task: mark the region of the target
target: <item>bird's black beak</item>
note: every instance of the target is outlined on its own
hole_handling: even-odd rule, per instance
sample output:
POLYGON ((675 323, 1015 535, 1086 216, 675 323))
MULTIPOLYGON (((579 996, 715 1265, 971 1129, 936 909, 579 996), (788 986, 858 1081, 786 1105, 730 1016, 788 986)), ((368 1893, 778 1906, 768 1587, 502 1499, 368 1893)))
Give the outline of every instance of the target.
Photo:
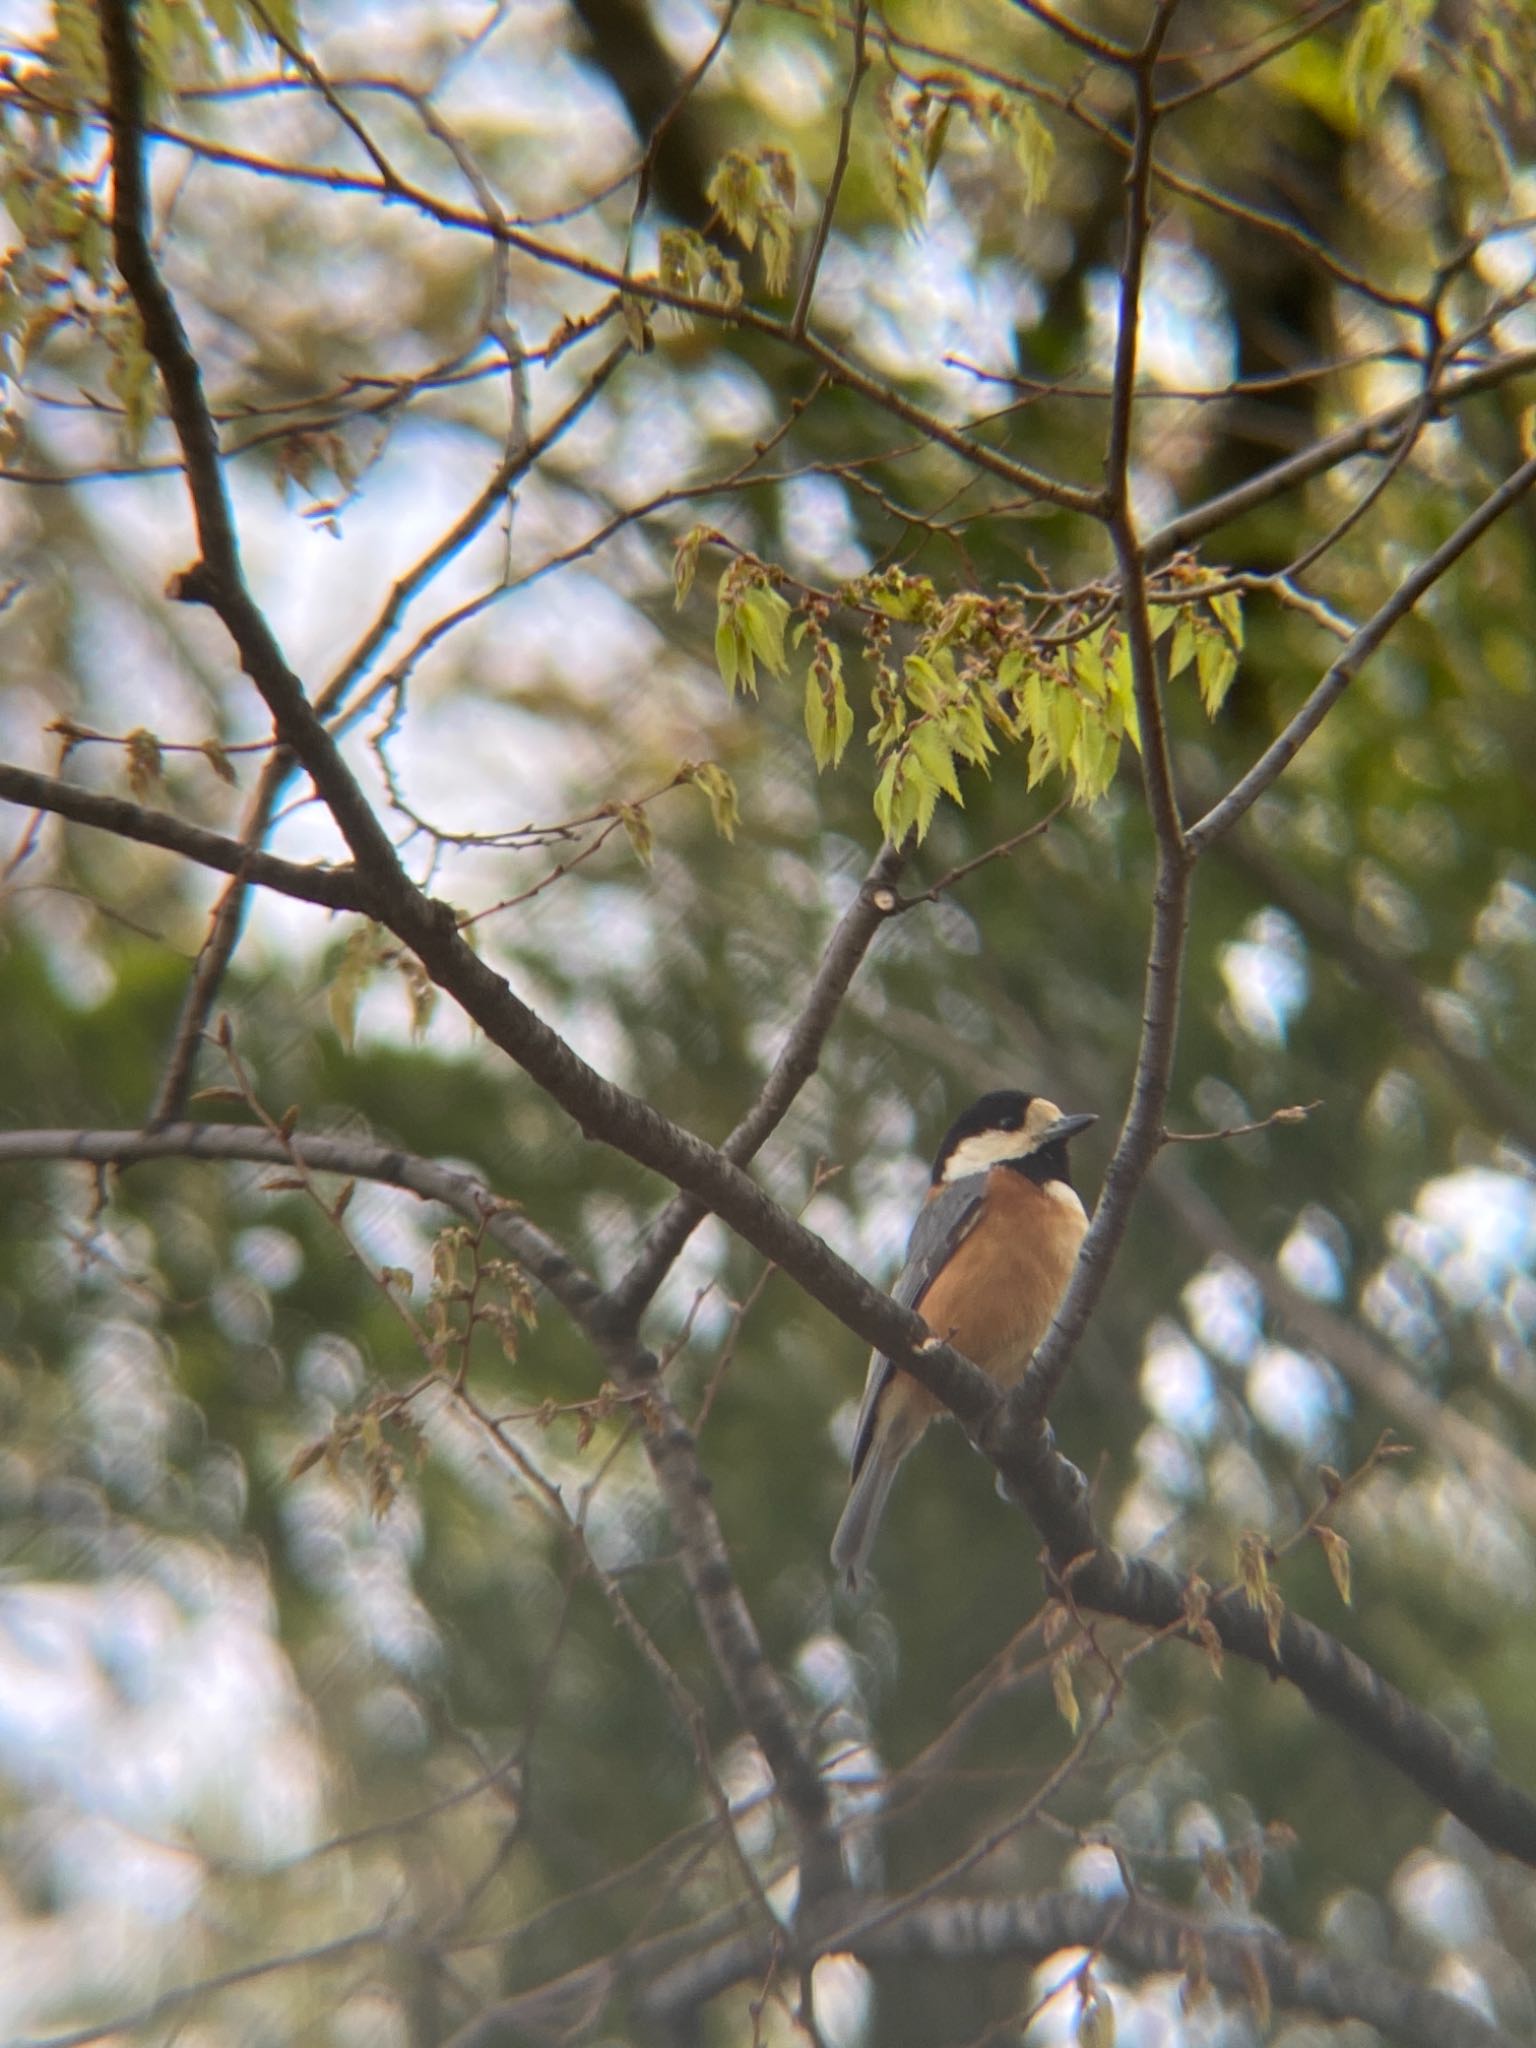
POLYGON ((1098 1121, 1097 1113, 1077 1113, 1062 1116, 1042 1133, 1037 1146, 1037 1150, 1071 1139, 1098 1121))

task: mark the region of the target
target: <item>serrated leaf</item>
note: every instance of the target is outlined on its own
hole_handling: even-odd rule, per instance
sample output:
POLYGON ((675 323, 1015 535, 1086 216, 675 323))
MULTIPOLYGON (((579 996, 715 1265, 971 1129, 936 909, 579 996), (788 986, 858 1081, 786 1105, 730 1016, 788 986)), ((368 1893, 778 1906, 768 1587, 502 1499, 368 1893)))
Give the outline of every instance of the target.
POLYGON ((636 354, 645 355, 654 346, 654 336, 649 317, 649 309, 645 302, 632 293, 623 291, 620 296, 620 311, 627 338, 636 354))
POLYGON ((714 639, 715 656, 721 677, 728 691, 734 696, 740 674, 739 647, 738 636, 734 620, 722 610, 718 617, 714 639))
POLYGON ((919 654, 908 656, 903 665, 909 699, 917 710, 930 713, 936 711, 947 693, 944 682, 931 660, 919 654))
POLYGON ((332 1025, 345 1050, 350 1053, 354 1048, 357 1006, 363 989, 376 961, 376 941, 371 927, 364 925, 356 928, 348 937, 335 973, 327 991, 327 1008, 332 1025))
POLYGON ((675 609, 681 610, 693 586, 701 546, 711 531, 704 526, 696 526, 677 543, 674 560, 675 609))
POLYGON ((713 761, 687 764, 687 777, 704 792, 709 803, 712 822, 717 833, 727 841, 733 841, 739 817, 738 793, 733 779, 721 765, 713 761))
POLYGON ((1241 594, 1236 590, 1228 590, 1218 594, 1208 602, 1218 625, 1227 638, 1235 653, 1240 653, 1244 643, 1245 630, 1241 594))
POLYGON ((1238 671, 1238 658, 1226 636, 1217 629, 1211 627, 1201 634, 1197 645, 1196 664, 1201 698, 1208 716, 1215 718, 1238 671))
POLYGON ((1077 2022, 1077 2039, 1082 2048, 1115 2048, 1116 2033, 1113 2006, 1108 1996, 1094 1985, 1080 2001, 1077 2022))
POLYGON ((1029 753, 1027 769, 1027 787, 1032 790, 1057 763, 1049 733, 1042 731, 1036 734, 1029 753))
POLYGON ((910 743, 912 754, 920 765, 924 775, 936 785, 935 805, 938 791, 963 807, 963 799, 955 770, 952 746, 943 729, 931 720, 913 727, 910 743))
POLYGON ((762 255, 766 288, 771 294, 780 295, 788 288, 793 246, 793 237, 788 215, 773 214, 764 221, 762 237, 762 255))
POLYGON ((618 807, 618 816, 632 849, 643 866, 650 867, 653 858, 654 838, 650 821, 641 805, 622 802, 618 807))
POLYGON ((1069 758, 1075 781, 1074 797, 1077 802, 1091 803, 1101 796, 1106 785, 1104 767, 1109 742, 1103 725, 1092 716, 1085 716, 1069 758))
POLYGON ((1372 114, 1392 79, 1404 52, 1408 25, 1401 0, 1373 0, 1357 21, 1345 53, 1343 80, 1346 95, 1356 116, 1363 119, 1372 114))
POLYGON ((1323 1548, 1326 1561, 1341 1601, 1347 1606, 1352 1604, 1351 1552, 1348 1542, 1339 1532, 1325 1525, 1315 1525, 1313 1532, 1323 1548))
POLYGON ((413 955, 402 955, 396 963, 406 987, 411 1016, 410 1030, 413 1041, 420 1042, 428 1030, 437 1000, 437 989, 422 965, 413 955))
POLYGON ((1069 665, 1072 678, 1092 695, 1100 699, 1107 697, 1110 689, 1110 677, 1104 649, 1104 635, 1101 631, 1072 646, 1069 651, 1069 665))
POLYGON ((144 728, 136 728, 127 735, 124 743, 127 755, 127 773, 130 790, 136 799, 142 802, 162 779, 163 757, 160 743, 156 735, 144 728))
POLYGON ((791 609, 787 602, 777 591, 759 585, 747 591, 741 602, 739 617, 749 648, 772 674, 782 677, 789 670, 785 649, 785 632, 791 609))
POLYGON ((225 748, 217 740, 209 739, 202 743, 201 751, 215 774, 223 782, 230 786, 238 784, 236 772, 225 748))
POLYGON ((818 772, 823 771, 833 760, 834 731, 832 718, 816 673, 813 667, 807 674, 804 710, 805 727, 818 772))
POLYGON ((1197 637, 1193 617, 1188 608, 1181 608, 1179 617, 1168 659, 1168 681, 1172 681, 1188 667, 1195 658, 1197 643, 1197 637))
POLYGON ((1046 196, 1055 160, 1056 148, 1055 138, 1033 106, 1026 102, 1011 103, 1006 124, 1013 157, 1022 175, 1024 209, 1031 212, 1046 196))

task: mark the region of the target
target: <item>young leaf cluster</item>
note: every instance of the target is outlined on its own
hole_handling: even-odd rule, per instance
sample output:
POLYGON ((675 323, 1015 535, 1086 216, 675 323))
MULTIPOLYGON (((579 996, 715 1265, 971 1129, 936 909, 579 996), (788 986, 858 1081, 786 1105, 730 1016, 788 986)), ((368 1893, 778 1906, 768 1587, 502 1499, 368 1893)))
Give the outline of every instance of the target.
MULTIPOLYGON (((882 830, 893 843, 926 836, 942 797, 963 807, 961 768, 985 768, 1005 744, 1026 745, 1030 788, 1054 772, 1066 778, 1073 802, 1086 805, 1102 798, 1116 775, 1123 741, 1141 744, 1129 642, 1117 616, 1080 619, 1045 641, 1031 629, 1020 600, 966 592, 943 598, 930 580, 893 568, 850 581, 837 594, 838 605, 859 623, 872 694, 868 739, 879 767, 872 805, 882 830)), ((728 689, 756 692, 759 663, 775 678, 788 674, 788 650, 808 649, 803 718, 818 771, 840 765, 856 723, 845 680, 843 650, 829 629, 832 600, 811 592, 795 607, 779 590, 780 573, 749 554, 736 554, 718 580, 715 643, 716 661, 728 689)), ((1197 585, 1194 564, 1174 569, 1168 600, 1153 604, 1149 621, 1171 683, 1192 667, 1207 716, 1215 717, 1236 673, 1243 642, 1242 604, 1236 591, 1197 585)), ((680 607, 692 587, 701 546, 722 537, 701 526, 678 543, 674 578, 680 607)))
POLYGON ((919 228, 925 220, 929 185, 939 167, 958 112, 989 142, 1006 150, 1019 172, 1025 212, 1033 210, 1046 194, 1054 162, 1055 142, 1051 132, 1030 102, 999 92, 982 90, 973 82, 952 74, 935 74, 906 89, 887 90, 882 97, 888 168, 898 214, 907 230, 919 228))
POLYGON ((788 287, 793 239, 793 216, 798 183, 794 160, 781 148, 766 146, 751 152, 733 148, 721 159, 705 191, 720 220, 749 252, 760 244, 768 292, 783 293, 788 287))

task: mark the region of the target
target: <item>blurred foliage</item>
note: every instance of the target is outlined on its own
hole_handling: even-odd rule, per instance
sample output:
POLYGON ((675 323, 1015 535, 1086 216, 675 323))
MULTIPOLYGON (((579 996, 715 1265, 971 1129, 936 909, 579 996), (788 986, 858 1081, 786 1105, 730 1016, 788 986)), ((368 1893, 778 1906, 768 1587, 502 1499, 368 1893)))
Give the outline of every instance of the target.
MULTIPOLYGON (((838 158, 853 26, 835 7, 639 8, 181 5, 144 0, 156 68, 160 250, 220 416, 252 580, 313 697, 336 683, 349 752, 419 875, 468 912, 483 953, 600 1068, 713 1141, 747 1105, 887 824, 928 828, 907 885, 916 892, 1044 817, 1070 763, 1078 799, 1039 836, 887 926, 759 1173, 770 1191, 875 1277, 889 1278, 946 1119, 982 1087, 1020 1084, 1103 1118, 1074 1159, 1090 1202, 1130 1091, 1153 863, 1096 525, 1012 488, 755 327, 647 303, 644 283, 787 317, 838 158), (581 409, 456 546, 444 541, 507 453, 581 409), (638 218, 636 107, 672 114, 638 218), (1061 628, 1032 709, 1007 649, 1061 628), (379 163, 438 208, 378 198, 379 163), (1071 691, 1103 707, 1087 757, 1071 691)), ((516 1458, 435 1383, 429 1307, 443 1212, 381 1186, 274 1187, 270 1171, 173 1162, 115 1172, 10 1163, 0 1181, 0 1939, 20 1956, 0 1995, 7 2039, 134 2012, 172 1985, 372 1928, 413 1931, 211 1994, 195 2006, 197 2041, 444 2042, 481 2002, 688 1919, 785 1872, 789 1840, 761 1798, 720 1841, 699 1760, 742 1802, 764 1784, 708 1657, 624 1403, 552 1304, 507 1349, 484 1321, 449 1360, 516 1458), (606 1588, 585 1571, 561 1515, 580 1516, 606 1588)), ((1277 1590, 1518 1776, 1532 1733, 1536 1462, 1535 509, 1525 500, 1402 623, 1254 814, 1199 870, 1170 1124, 1208 1134, 1316 1103, 1308 1118, 1164 1154, 1052 1419, 1115 1540, 1227 1584, 1248 1531, 1278 1547, 1277 1590), (1274 1298, 1277 1272, 1467 1430, 1425 1432, 1274 1298), (1335 1513, 1354 1565, 1347 1610, 1307 1522, 1324 1466, 1366 1474, 1335 1513), (1370 1462, 1388 1427, 1414 1454, 1370 1462)), ((1273 5, 1184 0, 1157 81, 1177 107, 1160 134, 1131 483, 1146 531, 1436 378, 1532 348, 1532 25, 1519 5, 1323 9, 1311 35, 1273 5)), ((915 1886, 1032 1798, 1070 1745, 1041 1644, 1034 1540, 955 1431, 930 1437, 897 1489, 868 1601, 845 1601, 825 1565, 863 1358, 841 1330, 715 1224, 703 1226, 647 1321, 701 1447, 748 1605, 848 1785, 860 1880, 915 1886), (859 1778, 911 1765, 971 1706, 965 1733, 876 1805, 859 1778)), ((93 8, 64 2, 3 33, 3 754, 234 833, 266 752, 265 720, 213 621, 160 595, 194 543, 153 378, 108 258, 93 8)), ((1079 489, 1102 482, 1124 176, 1125 81, 1026 10, 958 0, 876 18, 810 327, 916 407, 1079 489)), ((1267 1839, 1256 1909, 1282 1931, 1441 1985, 1528 2034, 1534 1885, 1262 1676, 1168 1642, 1127 1662, 1113 1717, 1061 1788, 963 1880, 1001 1893, 1103 1883, 1106 1829, 1151 1892, 1208 1908, 1220 1857, 1267 1839)), ((574 1129, 359 925, 260 901, 218 999, 240 1072, 210 1039, 197 1078, 266 1114, 467 1164, 605 1279, 619 1275, 667 1190, 574 1129)), ((1232 519, 1164 573, 1172 758, 1192 815, 1242 775, 1338 653, 1329 616, 1361 622, 1523 457, 1533 378, 1510 375, 1232 519), (1268 578, 1333 538, 1291 584, 1197 597, 1230 570, 1268 578)), ((0 959, 0 1126, 128 1127, 147 1115, 216 884, 158 850, 16 815, 0 959)), ((827 2041, 963 2042, 1036 1997, 1027 1968, 922 1965, 827 1995, 827 2041)), ((1125 2041, 1247 2042, 1257 2021, 1100 1968, 1125 2041)), ((339 842, 290 782, 270 842, 293 859, 335 858, 339 842)), ((1107 0, 1075 16, 1134 43, 1147 9, 1107 0)), ((744 1996, 711 2011, 707 2039, 756 2039, 744 1996)), ((1091 1656, 1071 1674, 1085 1711, 1108 1682, 1091 1656)), ((124 2034, 177 2039, 182 2007, 124 2034)), ((1066 2038, 1070 1998, 1029 2039, 1066 2038)), ((771 1999, 760 2038, 795 2034, 771 1999)))

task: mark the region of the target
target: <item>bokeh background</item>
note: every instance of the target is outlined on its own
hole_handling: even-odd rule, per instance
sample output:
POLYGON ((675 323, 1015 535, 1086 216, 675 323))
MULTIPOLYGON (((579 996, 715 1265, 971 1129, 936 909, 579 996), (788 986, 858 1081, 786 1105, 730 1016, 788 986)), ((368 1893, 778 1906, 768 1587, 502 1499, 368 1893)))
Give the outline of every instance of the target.
MULTIPOLYGON (((704 196, 724 149, 792 151, 802 255, 835 162, 852 33, 833 6, 307 4, 301 43, 386 160, 470 225, 354 189, 378 173, 329 100, 244 9, 146 3, 167 78, 152 157, 163 259, 220 415, 252 585, 312 694, 349 670, 347 749, 421 876, 460 907, 491 912, 593 839, 465 844, 647 798, 648 863, 619 830, 571 872, 476 926, 484 955, 601 1070, 713 1140, 747 1104, 878 844, 868 748, 816 776, 796 681, 730 700, 713 667, 712 559, 674 610, 673 544, 701 522, 818 589, 894 562, 948 590, 1086 589, 1110 568, 1098 530, 989 484, 765 335, 664 313, 462 545, 418 573, 521 436, 562 417, 620 338, 606 285, 474 231, 490 199, 540 246, 644 273, 665 221, 705 229, 741 261, 750 303, 786 313, 704 196), (678 765, 711 759, 735 779, 742 823, 727 843, 678 765), (773 434, 770 482, 721 486, 773 434), (642 140, 672 107, 637 209, 642 140)), ((435 2044, 487 2000, 709 1909, 740 1877, 717 1839, 689 1728, 533 1489, 438 1388, 418 1399, 382 1498, 357 1447, 293 1476, 294 1459, 425 1369, 380 1268, 408 1268, 425 1304, 444 1215, 405 1193, 360 1186, 343 1221, 261 1169, 168 1163, 117 1174, 9 1164, 0 1192, 0 2037, 235 2043, 435 2044), (155 2011, 162 1993, 270 1959, 283 1964, 155 2011)), ((1536 511, 1501 522, 1393 635, 1270 795, 1199 871, 1170 1123, 1209 1133, 1315 1103, 1306 1120, 1164 1153, 1053 1417, 1114 1541, 1225 1583, 1246 1530, 1278 1545, 1281 1592, 1520 1780, 1536 1735, 1536 1131, 1531 1020, 1536 989, 1536 511), (1370 1466, 1334 1518, 1353 1554, 1350 1608, 1304 1525, 1322 1482, 1370 1466)), ((1285 9, 1188 3, 1177 10, 1167 91, 1235 73, 1163 129, 1134 444, 1137 513, 1147 531, 1423 388, 1426 367, 1503 365, 1482 390, 1212 531, 1201 559, 1267 578, 1329 542, 1287 590, 1249 593, 1242 668, 1214 722, 1188 678, 1168 692, 1177 780, 1195 810, 1245 769, 1362 620, 1523 457, 1535 333, 1530 16, 1517 6, 1285 9)), ((917 1885, 1031 1798, 1069 1746, 1036 1633, 1037 1544, 955 1430, 932 1435, 896 1491, 869 1599, 844 1599, 825 1564, 864 1360, 855 1338, 711 1222, 699 1229, 646 1324, 699 1438, 744 1593, 845 1787, 865 1881, 917 1885)), ((235 831, 269 733, 216 621, 163 595, 194 551, 183 484, 105 257, 92 7, 6 9, 2 753, 235 831)), ((1116 78, 1027 10, 956 0, 871 20, 871 58, 813 322, 902 394, 1075 483, 1102 473, 1124 170, 1116 78), (957 105, 915 221, 894 200, 893 157, 955 85, 1035 110, 1055 149, 1039 195, 1006 138, 957 105)), ((1139 1658, 1083 1763, 967 1879, 1007 1893, 1122 1883, 1105 1831, 1154 1894, 1403 1969, 1526 2035, 1536 1885, 1263 1675, 1166 1643, 1139 1658), (1248 1900, 1220 1860, 1263 1841, 1263 1888, 1248 1900)), ((1090 1204, 1128 1094, 1141 1011, 1153 842, 1130 759, 1107 795, 884 931, 806 1089, 758 1167, 766 1187, 874 1278, 890 1279, 945 1122, 983 1087, 1018 1084, 1102 1116, 1074 1156, 1090 1204)), ((243 1076, 268 1113, 466 1163, 606 1278, 620 1273, 666 1190, 596 1144, 342 918, 258 898, 220 998, 243 1076)), ((5 819, 0 1125, 118 1128, 146 1117, 218 884, 165 853, 14 812, 5 819)), ((469 1383, 545 1477, 587 1508, 590 1545, 701 1712, 746 1858, 782 1904, 788 1847, 704 1649, 644 1461, 587 1345, 549 1303, 509 1357, 482 1331, 469 1383)), ((817 1999, 828 2044, 965 2042, 1039 2000, 1073 1957, 1044 1969, 822 1966, 817 1999)), ((912 873, 926 884, 1045 813, 1016 750, 942 809, 912 873)), ((1124 2044, 1248 2042, 1261 2016, 1102 1966, 1124 2044)), ((292 782, 269 841, 292 859, 336 856, 334 829, 292 782)), ((706 2017, 708 2040, 792 2039, 787 2012, 740 1993, 706 2017)), ((1029 2042, 1071 2038, 1071 1997, 1039 2012, 1029 2042)), ((1105 33, 1136 37, 1143 8, 1082 9, 1105 33)), ((619 2004, 569 2038, 631 2039, 619 2004)), ((1301 2048, 1324 2031, 1281 2014, 1268 2037, 1301 2048)), ((210 1044, 198 1085, 232 1085, 210 1044)))

